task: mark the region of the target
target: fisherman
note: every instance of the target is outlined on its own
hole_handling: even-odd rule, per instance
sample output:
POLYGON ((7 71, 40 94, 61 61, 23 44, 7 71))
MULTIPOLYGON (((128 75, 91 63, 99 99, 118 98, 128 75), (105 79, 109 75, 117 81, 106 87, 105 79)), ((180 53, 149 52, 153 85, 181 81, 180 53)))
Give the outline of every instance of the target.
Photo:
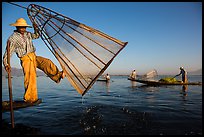
POLYGON ((108 82, 110 79, 110 75, 107 73, 105 77, 108 82))
MULTIPOLYGON (((7 41, 7 45, 6 49, 10 46, 10 52, 9 54, 11 57, 14 51, 20 60, 20 63, 22 67, 24 75, 24 89, 25 87, 24 100, 26 102, 34 102, 38 100, 37 88, 36 75, 36 68, 40 69, 41 70, 49 77, 54 81, 57 83, 59 83, 61 79, 65 78, 65 74, 63 71, 59 71, 59 70, 55 64, 50 60, 46 58, 40 56, 36 56, 35 51, 36 50, 32 42, 33 39, 38 39, 39 37, 38 29, 36 24, 34 23, 33 25, 34 29, 34 33, 33 33, 26 31, 26 27, 32 28, 32 26, 28 25, 25 19, 21 18, 18 18, 15 23, 10 24, 10 26, 15 26, 16 28, 13 33, 8 39, 7 41)), ((11 67, 9 63, 8 65, 7 54, 7 49, 4 54, 3 58, 3 62, 5 70, 9 73, 11 72, 11 67)))
POLYGON ((136 79, 136 70, 133 70, 131 74, 130 75, 131 80, 132 79, 136 79))
POLYGON ((182 81, 183 83, 187 83, 188 82, 187 75, 187 71, 182 67, 180 67, 180 73, 173 77, 174 78, 180 75, 182 75, 182 81))

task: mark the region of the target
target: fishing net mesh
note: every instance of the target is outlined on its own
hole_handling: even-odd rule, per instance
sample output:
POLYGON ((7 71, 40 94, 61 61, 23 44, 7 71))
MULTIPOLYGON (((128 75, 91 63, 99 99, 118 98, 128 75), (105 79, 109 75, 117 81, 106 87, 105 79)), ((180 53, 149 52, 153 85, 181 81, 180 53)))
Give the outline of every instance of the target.
POLYGON ((91 87, 97 79, 106 69, 117 55, 125 46, 128 42, 121 42, 121 41, 90 27, 85 25, 65 16, 55 12, 49 9, 36 5, 32 4, 28 6, 27 11, 29 17, 31 21, 37 25, 40 35, 45 44, 58 60, 62 68, 66 73, 66 77, 72 85, 80 94, 84 95, 91 87))
POLYGON ((150 71, 141 77, 143 78, 141 79, 145 79, 156 78, 154 77, 158 76, 157 70, 156 71, 155 69, 150 71))

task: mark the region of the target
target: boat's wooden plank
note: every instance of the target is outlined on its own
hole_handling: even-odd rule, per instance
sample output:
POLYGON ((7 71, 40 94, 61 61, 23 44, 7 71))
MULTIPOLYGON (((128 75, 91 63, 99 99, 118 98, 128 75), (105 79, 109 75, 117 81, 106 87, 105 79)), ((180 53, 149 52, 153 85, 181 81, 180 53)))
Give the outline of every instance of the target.
MULTIPOLYGON (((26 102, 22 100, 13 101, 13 108, 14 110, 18 109, 23 108, 34 106, 40 104, 42 101, 42 99, 38 99, 37 101, 32 103, 26 102)), ((2 101, 2 112, 6 111, 10 111, 10 101, 2 101)))

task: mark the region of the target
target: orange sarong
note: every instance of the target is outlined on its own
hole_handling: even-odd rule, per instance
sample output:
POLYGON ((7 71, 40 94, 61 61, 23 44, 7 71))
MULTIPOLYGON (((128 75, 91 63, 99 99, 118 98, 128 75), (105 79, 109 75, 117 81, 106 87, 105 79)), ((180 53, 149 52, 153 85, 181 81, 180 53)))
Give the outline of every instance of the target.
POLYGON ((28 53, 28 54, 21 58, 20 57, 21 63, 21 65, 23 69, 24 77, 24 86, 25 90, 24 97, 24 101, 35 102, 38 98, 37 90, 36 75, 36 57, 35 53, 28 53))
POLYGON ((37 85, 36 76, 37 76, 36 72, 36 68, 38 68, 41 70, 54 81, 57 83, 59 83, 61 79, 62 72, 58 70, 57 66, 49 59, 40 56, 36 56, 34 52, 33 53, 29 53, 20 59, 21 61, 21 65, 23 69, 24 75, 24 84, 25 90, 24 97, 24 101, 34 102, 37 101, 38 97, 37 90, 37 85))

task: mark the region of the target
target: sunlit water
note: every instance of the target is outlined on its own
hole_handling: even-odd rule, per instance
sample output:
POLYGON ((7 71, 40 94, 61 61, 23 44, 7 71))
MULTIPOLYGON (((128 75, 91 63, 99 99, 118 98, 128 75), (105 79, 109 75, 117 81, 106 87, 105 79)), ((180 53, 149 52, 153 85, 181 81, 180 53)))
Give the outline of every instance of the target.
MULTIPOLYGON (((142 86, 142 84, 127 80, 127 76, 112 76, 109 84, 97 81, 89 91, 82 97, 70 84, 66 79, 62 80, 61 83, 57 84, 52 81, 47 77, 37 76, 38 96, 42 99, 42 103, 37 106, 14 110, 15 124, 19 123, 27 126, 39 129, 41 134, 50 135, 58 134, 63 135, 72 135, 91 134, 102 135, 111 134, 122 135, 126 134, 137 135, 192 135, 197 134, 202 135, 202 86, 190 85, 188 86, 186 91, 182 91, 182 86, 168 86, 152 87, 142 86)), ((12 82, 13 100, 22 100, 24 92, 23 83, 23 77, 13 77, 12 82)), ((2 76, 2 100, 9 100, 8 85, 8 79, 2 76)), ((202 76, 189 76, 189 81, 202 81, 202 76)), ((7 112, 2 113, 2 117, 5 121, 10 122, 10 113, 7 112)))

